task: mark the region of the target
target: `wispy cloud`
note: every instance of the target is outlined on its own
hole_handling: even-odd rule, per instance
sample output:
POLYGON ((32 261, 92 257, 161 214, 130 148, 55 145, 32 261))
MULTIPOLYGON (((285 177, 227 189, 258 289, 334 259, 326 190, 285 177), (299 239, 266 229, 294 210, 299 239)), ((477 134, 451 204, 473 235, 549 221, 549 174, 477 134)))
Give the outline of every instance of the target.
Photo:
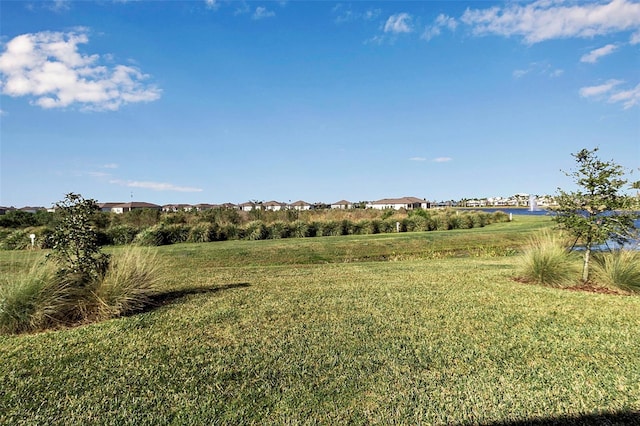
POLYGON ((634 87, 623 89, 619 87, 625 82, 623 80, 612 79, 600 85, 584 87, 579 90, 580 97, 589 98, 593 98, 611 103, 621 103, 624 109, 628 109, 638 105, 640 105, 640 83, 634 87))
POLYGON ((640 29, 640 3, 624 0, 613 0, 607 3, 593 2, 584 4, 566 3, 560 1, 546 0, 539 0, 529 4, 513 3, 503 7, 497 6, 486 9, 467 9, 461 17, 461 21, 471 26, 474 33, 478 35, 492 34, 506 36, 521 36, 526 43, 532 44, 552 39, 575 37, 586 38, 628 30, 635 31, 640 29))
POLYGON ((422 157, 412 157, 408 160, 412 161, 416 161, 421 162, 426 161, 426 158, 422 157))
POLYGON ((439 157, 435 158, 431 161, 438 163, 444 163, 449 162, 453 160, 451 157, 439 157))
POLYGON ((627 109, 640 104, 640 83, 633 88, 626 90, 619 91, 611 95, 608 100, 611 103, 617 103, 621 102, 623 104, 623 108, 627 109))
POLYGON ((257 20, 273 17, 275 16, 275 12, 269 10, 265 7, 261 6, 257 6, 252 16, 252 19, 257 20))
POLYGON ((149 181, 126 181, 115 179, 110 181, 110 183, 128 187, 148 189, 156 191, 188 192, 201 192, 204 191, 200 188, 181 186, 175 185, 170 183, 166 183, 149 181))
POLYGON ((518 79, 530 74, 539 75, 550 78, 555 78, 561 76, 564 72, 564 70, 557 68, 555 68, 550 64, 546 62, 531 62, 527 68, 514 70, 511 75, 515 78, 518 79))
POLYGON ((405 33, 409 33, 413 32, 412 21, 412 17, 407 13, 398 13, 390 16, 387 20, 384 26, 384 32, 387 33, 398 34, 405 33))
POLYGON ((380 8, 369 9, 363 12, 359 11, 354 11, 350 6, 346 6, 342 3, 338 3, 337 5, 333 7, 332 11, 336 16, 334 22, 338 24, 361 20, 366 21, 370 21, 376 19, 382 12, 380 8))
POLYGON ((584 55, 580 59, 580 61, 586 63, 596 63, 600 58, 610 54, 617 50, 617 46, 613 44, 608 44, 600 48, 595 49, 584 55))
POLYGON ((590 97, 601 96, 610 92, 617 86, 624 82, 620 80, 612 79, 600 85, 584 87, 579 90, 580 96, 585 97, 590 97))
POLYGON ((425 28, 425 30, 422 35, 421 38, 428 41, 435 37, 440 35, 443 28, 453 31, 457 28, 458 22, 453 18, 443 14, 440 14, 436 19, 433 24, 425 28))
POLYGON ((209 9, 213 10, 217 10, 219 8, 220 4, 217 0, 205 0, 205 6, 209 9))
POLYGON ((119 167, 118 164, 114 163, 103 164, 102 168, 107 169, 117 169, 119 167))
POLYGON ((89 43, 88 35, 84 32, 41 32, 20 35, 8 42, 5 50, 0 57, 0 87, 3 94, 15 97, 27 96, 34 98, 33 103, 43 108, 61 108, 77 105, 86 110, 118 110, 121 106, 130 103, 155 101, 160 98, 161 90, 155 86, 143 84, 149 77, 137 68, 129 65, 117 65, 112 68, 99 64, 100 56, 83 54, 78 51, 78 45, 89 43))

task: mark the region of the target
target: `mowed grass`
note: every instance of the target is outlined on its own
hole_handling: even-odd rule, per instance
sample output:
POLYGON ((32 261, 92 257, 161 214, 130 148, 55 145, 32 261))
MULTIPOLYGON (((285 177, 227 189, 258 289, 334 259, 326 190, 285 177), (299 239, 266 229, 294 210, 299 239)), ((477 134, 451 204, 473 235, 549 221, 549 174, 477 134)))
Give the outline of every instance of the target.
MULTIPOLYGON (((640 408, 640 297, 574 292, 513 282, 518 258, 500 255, 499 250, 474 250, 474 244, 493 234, 490 246, 519 250, 522 236, 549 223, 542 220, 496 225, 477 230, 352 238, 338 237, 298 240, 188 244, 159 248, 167 271, 166 292, 156 309, 133 316, 72 329, 22 336, 0 336, 0 424, 385 424, 475 424, 567 416, 596 413, 637 412, 640 408), (440 247, 444 256, 422 246, 440 247)), ((30 262, 34 255, 0 253, 4 274, 30 262)))

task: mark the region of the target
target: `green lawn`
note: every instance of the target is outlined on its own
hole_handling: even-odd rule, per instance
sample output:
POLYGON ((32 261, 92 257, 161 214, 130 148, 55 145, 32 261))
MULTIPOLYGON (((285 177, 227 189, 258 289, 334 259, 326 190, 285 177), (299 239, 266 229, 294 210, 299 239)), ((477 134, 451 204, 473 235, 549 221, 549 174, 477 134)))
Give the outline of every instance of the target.
MULTIPOLYGON (((526 285, 513 281, 518 250, 529 232, 548 225, 548 219, 528 218, 476 230, 249 242, 243 241, 160 247, 167 271, 166 291, 158 308, 141 314, 77 328, 24 336, 0 336, 0 424, 299 424, 476 424, 601 413, 631 413, 640 410, 640 297, 585 293, 526 285)), ((10 274, 30 263, 39 254, 0 252, 0 272, 10 274)))

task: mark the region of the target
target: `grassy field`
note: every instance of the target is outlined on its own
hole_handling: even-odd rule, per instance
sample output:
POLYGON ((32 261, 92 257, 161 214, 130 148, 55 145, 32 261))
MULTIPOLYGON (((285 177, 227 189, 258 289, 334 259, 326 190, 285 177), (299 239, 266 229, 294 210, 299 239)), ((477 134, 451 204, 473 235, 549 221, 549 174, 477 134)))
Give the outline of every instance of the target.
MULTIPOLYGON (((548 218, 516 218, 515 222, 462 231, 318 238, 301 240, 241 241, 161 247, 159 251, 166 269, 165 293, 158 298, 159 307, 142 314, 77 328, 23 336, 0 336, 0 424, 506 424, 521 421, 584 423, 631 424, 640 409, 640 298, 562 290, 515 283, 516 254, 531 232, 549 225, 548 218)), ((9 275, 27 266, 42 253, 0 252, 0 273, 9 275)))

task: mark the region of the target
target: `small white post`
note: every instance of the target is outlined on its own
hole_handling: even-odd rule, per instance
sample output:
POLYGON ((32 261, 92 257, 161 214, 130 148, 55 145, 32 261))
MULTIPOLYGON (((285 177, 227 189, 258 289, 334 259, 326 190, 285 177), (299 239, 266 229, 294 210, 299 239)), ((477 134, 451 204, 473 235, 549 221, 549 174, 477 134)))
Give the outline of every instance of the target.
POLYGON ((400 230, 400 222, 396 222, 396 230, 399 234, 400 230))
POLYGON ((34 234, 30 234, 29 237, 31 241, 31 245, 32 249, 34 247, 36 235, 34 234))
POLYGON ((513 217, 513 213, 509 213, 509 221, 511 222, 513 217))

